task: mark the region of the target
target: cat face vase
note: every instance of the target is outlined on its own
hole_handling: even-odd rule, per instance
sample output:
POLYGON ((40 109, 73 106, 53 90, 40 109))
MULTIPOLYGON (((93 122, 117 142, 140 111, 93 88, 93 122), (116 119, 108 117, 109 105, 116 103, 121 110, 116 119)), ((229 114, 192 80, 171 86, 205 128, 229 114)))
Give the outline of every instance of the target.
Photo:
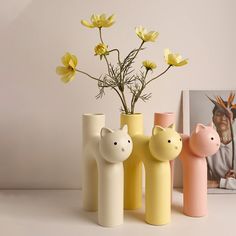
POLYGON ((218 134, 214 128, 212 124, 207 126, 202 124, 197 124, 190 136, 186 135, 182 135, 183 143, 183 148, 180 157, 182 163, 183 169, 183 212, 187 215, 193 217, 201 217, 207 215, 207 166, 206 157, 215 154, 218 150, 220 146, 220 139, 218 134))
MULTIPOLYGON (((85 145, 84 157, 88 164, 85 167, 84 171, 88 173, 87 178, 84 180, 85 184, 83 190, 86 193, 83 198, 90 199, 89 203, 87 199, 87 207, 96 205, 95 202, 97 202, 98 218, 98 222, 101 226, 110 227, 119 225, 123 223, 124 187, 124 178, 123 161, 128 158, 132 151, 133 144, 131 138, 128 134, 127 126, 124 126, 122 129, 114 131, 108 128, 101 128, 100 133, 91 134, 85 145), (97 171, 97 177, 93 174, 97 171), (94 169, 90 167, 94 165, 94 169), (89 194, 94 196, 86 196, 89 194), (97 187, 94 188, 97 182, 97 187)), ((91 130, 89 126, 87 130, 91 130)))
POLYGON ((102 128, 101 133, 101 139, 99 143, 99 149, 100 153, 105 160, 111 163, 117 163, 125 161, 130 155, 131 154, 133 145, 131 137, 128 134, 128 128, 126 124, 121 130, 115 131, 115 132, 110 129, 106 128, 102 128))
POLYGON ((146 183, 145 188, 145 221, 150 224, 157 225, 163 225, 169 223, 171 218, 171 180, 170 165, 169 160, 173 160, 178 156, 181 151, 182 145, 182 141, 180 136, 175 130, 175 125, 171 125, 166 128, 159 126, 154 126, 152 132, 152 136, 137 135, 133 137, 133 143, 134 143, 132 155, 143 162, 145 170, 146 183))

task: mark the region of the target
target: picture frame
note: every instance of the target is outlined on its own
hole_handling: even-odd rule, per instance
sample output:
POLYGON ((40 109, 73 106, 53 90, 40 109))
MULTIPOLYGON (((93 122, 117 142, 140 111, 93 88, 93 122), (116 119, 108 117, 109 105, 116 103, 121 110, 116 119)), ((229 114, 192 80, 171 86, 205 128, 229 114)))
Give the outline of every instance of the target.
POLYGON ((236 104, 236 89, 232 90, 185 90, 182 92, 183 110, 183 133, 189 135, 190 135, 197 123, 201 123, 205 125, 213 124, 220 137, 221 142, 219 151, 211 157, 206 157, 208 174, 208 193, 236 193, 236 121, 236 108, 232 105, 236 104), (227 112, 220 101, 222 101, 226 106, 230 105, 227 112))

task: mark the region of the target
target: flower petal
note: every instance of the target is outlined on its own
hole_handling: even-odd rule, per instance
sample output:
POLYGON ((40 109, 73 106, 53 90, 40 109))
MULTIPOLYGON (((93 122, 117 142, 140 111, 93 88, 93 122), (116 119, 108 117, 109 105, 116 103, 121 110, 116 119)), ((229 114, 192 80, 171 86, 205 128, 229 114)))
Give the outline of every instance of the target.
POLYGON ((187 64, 188 64, 188 60, 186 59, 184 60, 183 60, 176 65, 174 66, 183 66, 187 64))
POLYGON ((68 67, 70 59, 71 59, 71 54, 67 52, 61 59, 62 62, 65 67, 68 67))
POLYGON ((152 70, 156 68, 158 66, 155 64, 156 63, 148 60, 146 60, 142 62, 143 66, 148 70, 152 70))
POLYGON ((136 27, 135 30, 136 33, 139 38, 146 42, 151 41, 149 42, 154 42, 156 39, 158 35, 158 32, 154 31, 147 32, 147 31, 144 27, 140 26, 138 27, 136 27))
POLYGON ((75 65, 72 59, 70 59, 69 64, 70 67, 74 69, 75 69, 75 65))
POLYGON ((100 20, 104 20, 102 21, 106 20, 106 15, 104 13, 99 16, 100 20))
POLYGON ((167 63, 168 60, 168 56, 171 52, 169 48, 165 48, 167 49, 164 49, 164 56, 167 63))
POLYGON ((81 24, 89 28, 94 28, 95 26, 87 21, 85 20, 81 20, 81 24))
POLYGON ((64 83, 68 83, 69 82, 75 78, 75 73, 73 72, 71 72, 69 73, 61 78, 61 79, 64 83))
POLYGON ((168 57, 167 63, 170 65, 174 65, 174 67, 177 63, 176 58, 175 59, 174 54, 169 54, 168 57))
POLYGON ((71 59, 72 59, 74 64, 74 68, 77 66, 78 60, 76 56, 75 55, 71 55, 71 59))
POLYGON ((107 18, 106 23, 104 26, 104 27, 108 27, 112 26, 115 22, 115 17, 116 16, 112 15, 111 16, 107 18))
POLYGON ((66 67, 58 66, 56 69, 56 73, 60 75, 64 75, 68 73, 68 69, 66 67))
POLYGON ((114 22, 112 24, 115 22, 115 15, 113 13, 110 17, 109 16, 107 20, 110 22, 114 22))

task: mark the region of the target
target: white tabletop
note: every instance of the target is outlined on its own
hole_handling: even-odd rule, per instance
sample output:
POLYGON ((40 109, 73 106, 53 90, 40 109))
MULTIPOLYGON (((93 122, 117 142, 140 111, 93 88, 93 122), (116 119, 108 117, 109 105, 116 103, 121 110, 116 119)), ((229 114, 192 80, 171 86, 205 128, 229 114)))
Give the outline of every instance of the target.
POLYGON ((194 235, 198 236, 207 235, 215 235, 236 236, 236 194, 214 194, 208 195, 208 200, 209 212, 208 216, 200 218, 194 218, 188 217, 182 214, 182 194, 179 190, 174 190, 173 198, 172 217, 172 222, 164 226, 155 226, 149 225, 144 222, 144 208, 137 211, 125 211, 124 225, 113 228, 104 228, 96 224, 97 216, 96 212, 86 212, 81 209, 81 190, 0 190, 0 236, 54 236, 103 235, 132 235, 163 236, 174 235, 189 236, 194 235))

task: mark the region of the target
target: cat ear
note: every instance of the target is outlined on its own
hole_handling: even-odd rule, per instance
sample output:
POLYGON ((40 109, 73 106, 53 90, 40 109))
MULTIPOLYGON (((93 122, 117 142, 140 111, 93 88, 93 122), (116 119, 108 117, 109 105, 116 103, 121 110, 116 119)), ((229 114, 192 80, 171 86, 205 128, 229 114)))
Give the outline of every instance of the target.
POLYGON ((165 129, 163 127, 156 125, 153 127, 152 134, 153 135, 155 135, 159 132, 165 131, 165 129))
POLYGON ((121 130, 127 133, 128 133, 128 126, 125 124, 122 128, 121 130))
POLYGON ((198 123, 196 126, 195 131, 197 133, 200 131, 204 129, 207 129, 205 128, 207 127, 202 124, 198 123))
POLYGON ((168 128, 175 130, 175 124, 173 124, 175 123, 171 124, 168 128))
POLYGON ((112 133, 113 133, 113 130, 112 130, 108 128, 105 128, 105 127, 101 129, 100 136, 103 137, 107 134, 112 133))

